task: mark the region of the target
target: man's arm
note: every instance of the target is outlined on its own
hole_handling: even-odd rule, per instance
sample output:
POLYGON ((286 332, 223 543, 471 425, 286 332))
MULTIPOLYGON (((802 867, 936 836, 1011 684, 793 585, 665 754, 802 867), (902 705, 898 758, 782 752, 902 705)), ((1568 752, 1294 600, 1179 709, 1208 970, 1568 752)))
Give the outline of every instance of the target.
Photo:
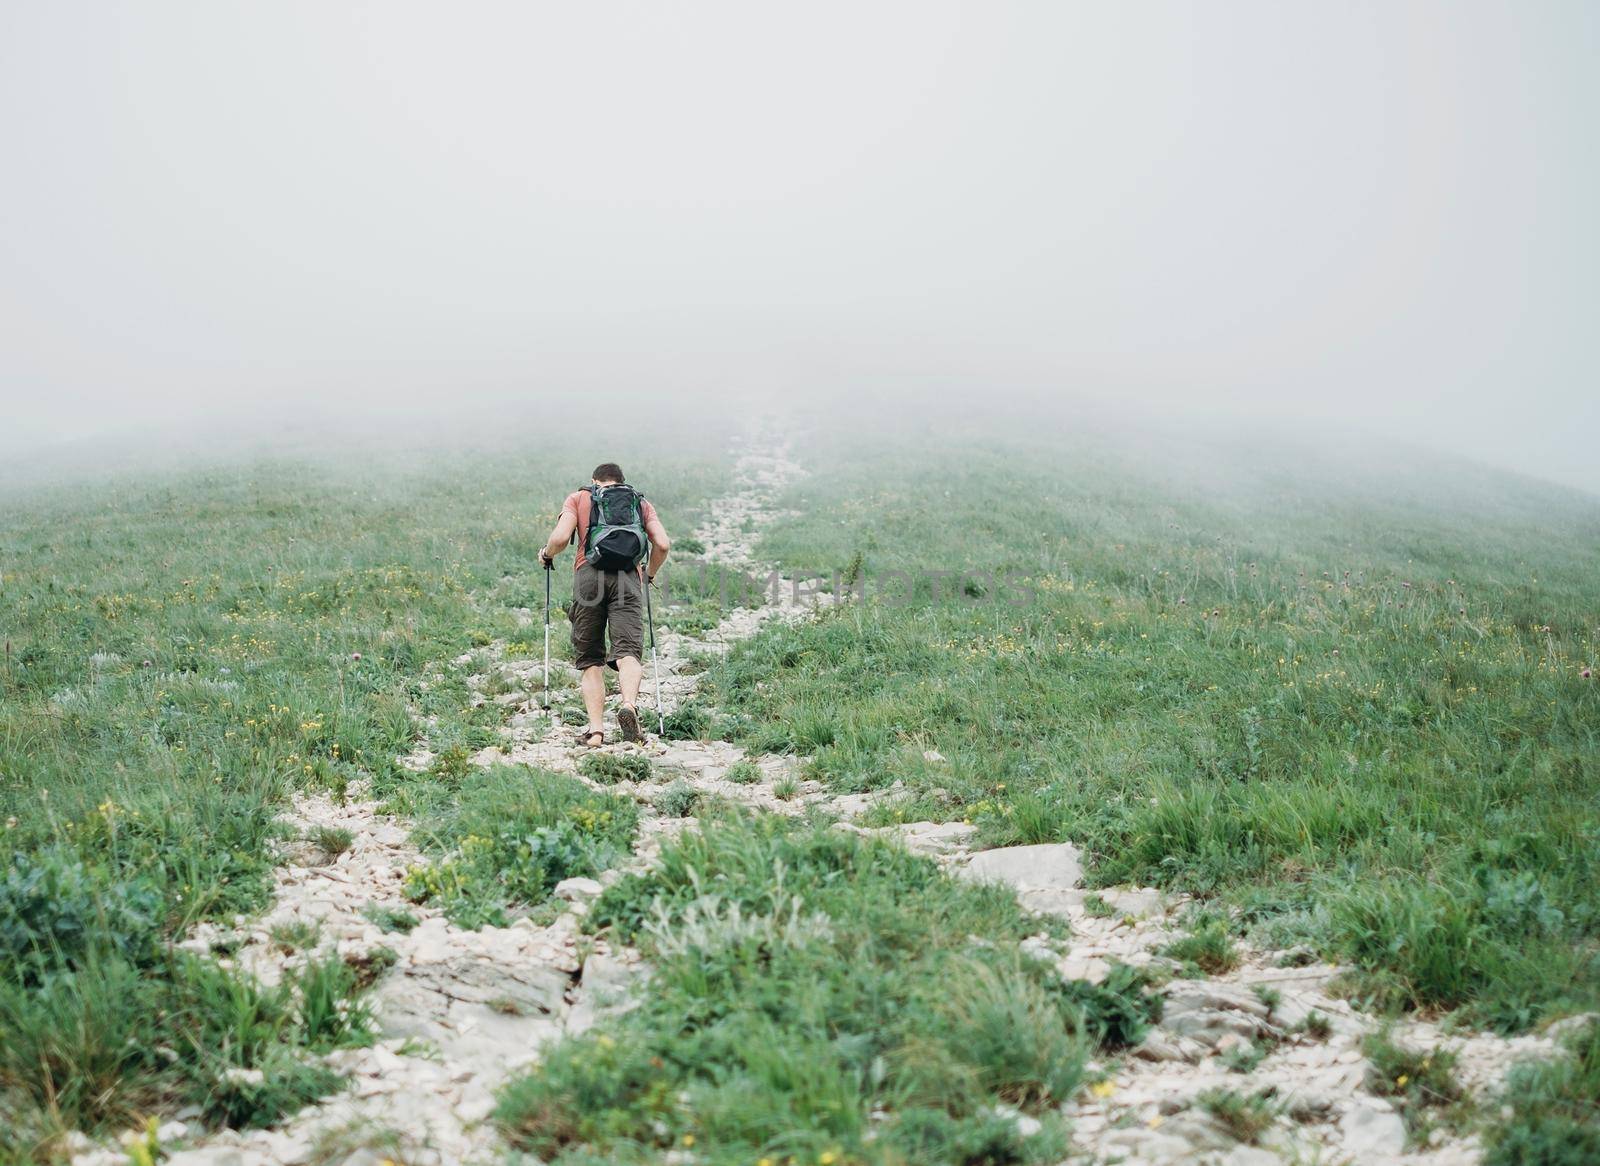
POLYGON ((652 581, 669 554, 671 544, 670 537, 658 517, 653 506, 649 506, 648 510, 645 514, 645 530, 651 545, 647 575, 652 581))
POLYGON ((569 510, 564 509, 545 546, 539 553, 541 563, 549 565, 571 541, 577 525, 577 516, 569 510))

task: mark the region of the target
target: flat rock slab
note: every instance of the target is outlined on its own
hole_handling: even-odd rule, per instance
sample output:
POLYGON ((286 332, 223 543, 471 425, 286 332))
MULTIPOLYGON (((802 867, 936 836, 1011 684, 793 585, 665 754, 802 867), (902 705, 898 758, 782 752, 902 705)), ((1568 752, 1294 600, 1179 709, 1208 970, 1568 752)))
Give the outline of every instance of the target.
POLYGON ((1099 892, 1101 899, 1119 914, 1137 919, 1164 915, 1168 909, 1167 896, 1155 888, 1106 888, 1099 892))
POLYGON ((1020 891, 1041 890, 1065 891, 1079 888, 1082 878, 1081 852, 1068 842, 999 848, 976 853, 959 872, 965 877, 977 880, 1007 883, 1020 891))
POLYGON ((957 822, 938 823, 923 821, 869 829, 862 832, 897 840, 914 853, 937 856, 954 853, 964 847, 976 832, 976 828, 968 824, 957 822))

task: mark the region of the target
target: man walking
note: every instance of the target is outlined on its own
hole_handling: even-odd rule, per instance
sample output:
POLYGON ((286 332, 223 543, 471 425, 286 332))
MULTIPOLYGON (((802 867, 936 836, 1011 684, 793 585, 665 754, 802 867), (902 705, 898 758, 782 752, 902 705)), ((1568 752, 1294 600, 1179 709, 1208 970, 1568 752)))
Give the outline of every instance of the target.
POLYGON ((642 741, 636 705, 642 678, 643 622, 643 588, 651 584, 670 549, 670 539, 651 504, 625 483, 623 472, 615 462, 595 467, 590 487, 575 491, 566 498, 559 519, 539 557, 546 570, 576 534, 577 550, 574 581, 574 602, 569 609, 575 664, 581 671, 581 689, 588 720, 581 742, 591 748, 604 744, 605 666, 618 671, 622 706, 617 716, 624 740, 642 741), (605 643, 609 628, 610 648, 605 643))

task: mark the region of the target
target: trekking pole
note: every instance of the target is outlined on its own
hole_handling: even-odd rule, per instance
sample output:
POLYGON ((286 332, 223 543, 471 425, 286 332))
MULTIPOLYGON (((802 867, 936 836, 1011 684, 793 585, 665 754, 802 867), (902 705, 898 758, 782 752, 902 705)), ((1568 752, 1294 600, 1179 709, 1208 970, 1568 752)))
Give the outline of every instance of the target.
POLYGON ((646 575, 645 587, 651 658, 655 687, 655 701, 658 714, 658 730, 661 736, 665 736, 664 715, 661 699, 660 679, 653 625, 653 611, 650 593, 653 583, 646 575))
POLYGON ((544 614, 543 708, 548 711, 550 707, 549 678, 550 611, 553 566, 547 559, 544 563, 546 579, 546 597, 544 614))

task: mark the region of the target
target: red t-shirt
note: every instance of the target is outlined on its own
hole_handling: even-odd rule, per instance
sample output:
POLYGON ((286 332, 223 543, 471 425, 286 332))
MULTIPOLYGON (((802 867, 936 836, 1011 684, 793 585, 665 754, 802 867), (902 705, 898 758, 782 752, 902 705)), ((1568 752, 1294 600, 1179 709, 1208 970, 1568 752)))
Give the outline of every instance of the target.
MULTIPOLYGON (((577 550, 575 568, 581 568, 586 561, 585 551, 592 504, 592 499, 587 489, 581 489, 571 493, 563 503, 563 515, 571 514, 576 521, 577 550)), ((654 507, 647 499, 641 503, 641 513, 646 533, 653 545, 668 541, 667 533, 658 518, 654 507)))

